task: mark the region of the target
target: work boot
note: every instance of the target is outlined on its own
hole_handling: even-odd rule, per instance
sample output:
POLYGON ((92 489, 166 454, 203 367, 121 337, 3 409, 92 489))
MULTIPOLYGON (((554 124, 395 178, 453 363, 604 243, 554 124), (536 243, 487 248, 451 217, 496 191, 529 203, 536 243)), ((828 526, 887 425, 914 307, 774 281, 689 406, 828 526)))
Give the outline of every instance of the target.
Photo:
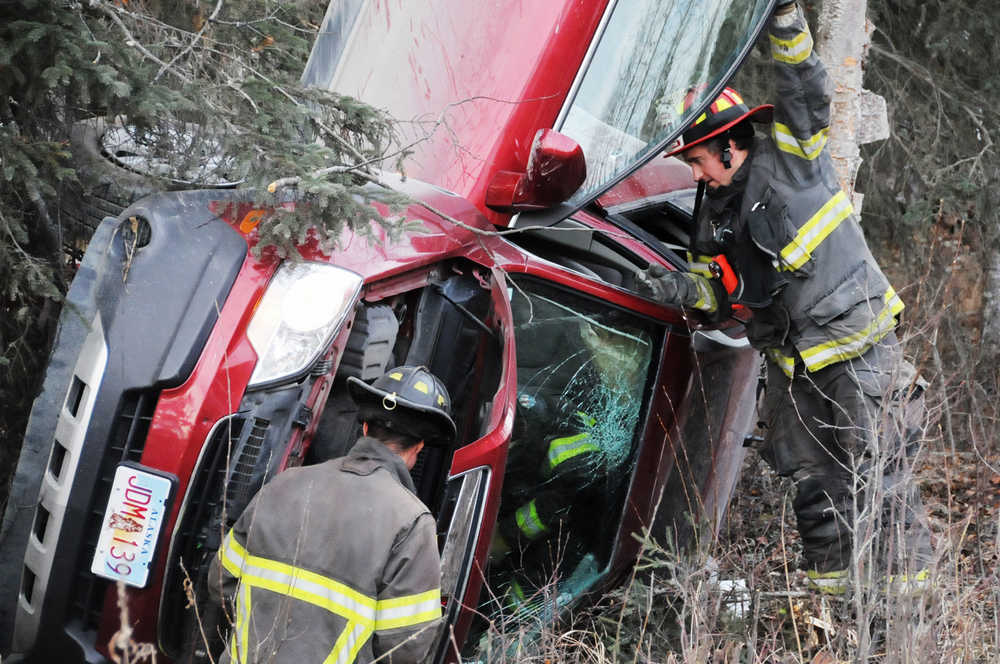
POLYGON ((821 572, 814 570, 808 570, 807 575, 806 584, 809 589, 817 591, 822 594, 839 596, 845 594, 848 588, 849 577, 847 569, 843 569, 825 572, 821 572))
POLYGON ((930 588, 930 572, 928 568, 923 568, 915 573, 907 574, 889 574, 887 581, 886 593, 902 596, 920 594, 930 588))
MULTIPOLYGON (((850 577, 847 569, 824 572, 813 570, 807 570, 806 586, 810 589, 825 595, 841 596, 848 591, 850 577)), ((886 579, 885 590, 887 594, 901 596, 915 595, 930 589, 930 571, 926 567, 915 573, 909 574, 891 574, 886 579)))

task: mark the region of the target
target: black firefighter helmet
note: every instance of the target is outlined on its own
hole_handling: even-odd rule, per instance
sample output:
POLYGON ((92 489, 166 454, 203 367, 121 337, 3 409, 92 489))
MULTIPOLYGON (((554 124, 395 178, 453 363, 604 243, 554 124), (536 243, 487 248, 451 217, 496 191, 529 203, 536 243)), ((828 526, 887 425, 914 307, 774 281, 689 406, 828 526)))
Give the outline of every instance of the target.
POLYGON ((355 377, 348 377, 348 390, 359 408, 358 419, 365 422, 378 422, 390 430, 422 440, 429 446, 451 446, 457 437, 456 425, 451 417, 451 400, 447 390, 441 381, 423 366, 401 366, 389 370, 370 385, 355 377))

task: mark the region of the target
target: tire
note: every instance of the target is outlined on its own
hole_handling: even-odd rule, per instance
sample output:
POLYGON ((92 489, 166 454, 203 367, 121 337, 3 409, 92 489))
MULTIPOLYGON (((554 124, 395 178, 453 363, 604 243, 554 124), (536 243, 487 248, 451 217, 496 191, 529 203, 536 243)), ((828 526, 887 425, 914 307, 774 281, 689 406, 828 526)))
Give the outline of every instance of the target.
POLYGON ((87 242, 102 220, 108 216, 118 217, 126 207, 143 197, 164 190, 165 186, 154 178, 126 169, 112 161, 103 153, 100 142, 108 126, 108 118, 99 117, 75 123, 71 129, 70 144, 73 165, 79 182, 70 183, 63 190, 59 206, 64 235, 68 244, 75 245, 80 242, 87 242))
POLYGON ((72 163, 79 181, 65 185, 61 193, 59 209, 66 244, 77 252, 83 249, 99 223, 107 216, 118 217, 129 205, 146 196, 163 191, 215 188, 233 188, 239 184, 240 178, 228 178, 222 168, 195 168, 193 177, 184 178, 179 171, 190 170, 191 163, 199 164, 214 157, 199 158, 198 153, 209 154, 218 147, 199 125, 186 124, 181 131, 173 132, 184 144, 177 150, 166 149, 162 144, 134 139, 130 144, 115 148, 110 136, 134 137, 137 132, 124 118, 97 117, 75 123, 70 132, 72 163), (175 151, 186 155, 176 164, 175 151), (135 167, 125 166, 130 160, 135 167))

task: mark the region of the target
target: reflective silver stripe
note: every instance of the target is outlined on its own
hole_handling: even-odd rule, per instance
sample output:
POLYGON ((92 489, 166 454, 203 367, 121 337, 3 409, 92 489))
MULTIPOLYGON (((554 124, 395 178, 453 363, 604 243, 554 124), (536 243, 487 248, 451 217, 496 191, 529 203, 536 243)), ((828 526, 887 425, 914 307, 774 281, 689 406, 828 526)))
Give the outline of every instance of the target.
POLYGON ((770 349, 766 352, 771 359, 783 372, 787 377, 792 378, 794 374, 795 358, 784 355, 784 354, 776 349, 770 349))
POLYGON ((407 618, 426 613, 436 611, 440 612, 440 593, 435 591, 434 596, 407 604, 388 608, 379 608, 376 613, 376 623, 397 621, 404 618, 407 618))
POLYGON ((810 372, 815 371, 834 363, 860 356, 873 345, 887 335, 895 326, 895 314, 902 310, 902 302, 891 288, 886 293, 884 306, 875 319, 867 327, 856 333, 806 349, 800 354, 810 372))
POLYGON ((235 626, 233 631, 231 648, 234 661, 238 663, 247 661, 249 645, 249 619, 251 604, 251 589, 249 585, 241 583, 237 593, 237 613, 235 626))
POLYGON ((361 622, 373 623, 375 618, 374 600, 364 603, 344 593, 338 591, 324 584, 314 582, 298 574, 293 575, 282 571, 250 564, 244 568, 244 581, 248 581, 253 585, 284 594, 327 609, 350 620, 361 622))
POLYGON ((808 58, 812 51, 813 45, 813 40, 809 31, 807 30, 801 32, 791 39, 781 39, 773 35, 769 35, 771 46, 772 57, 778 61, 790 64, 797 64, 802 62, 808 58))
POLYGON ((585 442, 589 437, 589 433, 581 433, 573 436, 554 439, 549 445, 548 458, 550 471, 560 464, 580 454, 590 451, 594 451, 598 448, 591 443, 585 442))
POLYGON ((699 298, 692 306, 696 309, 710 313, 714 313, 718 308, 718 304, 713 290, 707 279, 693 274, 692 279, 696 287, 699 298))
POLYGON ((314 572, 249 554, 236 538, 231 529, 219 554, 223 566, 240 581, 240 595, 243 602, 238 602, 237 624, 231 648, 237 661, 246 655, 249 644, 249 625, 252 607, 250 593, 252 588, 259 588, 302 601, 327 610, 346 619, 346 625, 323 664, 349 664, 355 660, 358 652, 368 640, 374 629, 376 610, 376 600, 339 582, 314 572))
POLYGON ((302 601, 327 610, 346 619, 347 623, 329 656, 324 660, 325 664, 352 663, 374 629, 388 629, 411 626, 437 619, 441 616, 440 589, 436 588, 422 593, 378 601, 328 577, 283 563, 249 554, 230 531, 219 554, 223 565, 229 572, 241 580, 239 609, 232 647, 236 658, 245 653, 249 642, 248 627, 251 608, 249 598, 250 588, 260 588, 302 601), (239 644, 235 634, 239 633, 239 644))
POLYGON ((807 160, 813 160, 821 154, 827 142, 829 129, 825 128, 816 134, 804 140, 797 138, 789 127, 781 123, 774 122, 772 126, 772 135, 778 148, 782 151, 807 160))
POLYGON ((332 579, 307 570, 264 558, 248 554, 230 532, 223 549, 220 554, 224 566, 232 573, 246 582, 320 606, 351 620, 369 623, 374 621, 376 600, 332 579), (239 574, 233 572, 234 567, 239 574))
POLYGON ((376 615, 375 629, 380 630, 411 626, 435 620, 441 616, 441 601, 439 588, 423 593, 380 601, 376 615))
POLYGON ((335 644, 333 649, 325 660, 323 664, 350 664, 356 660, 358 652, 368 640, 371 634, 370 630, 363 625, 349 622, 335 644))
POLYGON ((712 274, 710 266, 713 261, 713 257, 700 255, 695 255, 687 251, 687 259, 689 271, 705 277, 711 278, 712 274))
POLYGON ((241 578, 243 567, 245 563, 244 556, 245 551, 235 539, 232 531, 230 531, 219 553, 221 565, 236 578, 241 578))
POLYGON ((515 519, 520 530, 530 539, 537 537, 547 531, 548 529, 539 517, 534 498, 530 503, 521 506, 515 513, 515 519))
POLYGON ((845 219, 852 213, 853 209, 844 191, 838 191, 800 228, 795 238, 781 251, 782 261, 788 270, 794 270, 803 266, 811 257, 811 253, 845 219))

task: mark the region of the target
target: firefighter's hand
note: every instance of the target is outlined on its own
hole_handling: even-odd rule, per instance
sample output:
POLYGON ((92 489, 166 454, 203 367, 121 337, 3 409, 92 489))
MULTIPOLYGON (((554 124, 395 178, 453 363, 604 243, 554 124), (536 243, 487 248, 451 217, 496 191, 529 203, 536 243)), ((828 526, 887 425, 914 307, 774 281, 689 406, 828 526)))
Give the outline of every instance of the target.
POLYGON ((704 313, 713 321, 723 320, 729 316, 731 310, 726 291, 718 279, 709 279, 692 273, 676 271, 669 271, 659 265, 652 265, 644 273, 639 274, 640 294, 670 306, 698 310, 704 313))
POLYGON ((669 271, 661 265, 653 264, 643 272, 638 274, 637 290, 640 295, 664 304, 680 307, 686 306, 682 299, 684 286, 682 282, 683 278, 679 272, 669 271))

